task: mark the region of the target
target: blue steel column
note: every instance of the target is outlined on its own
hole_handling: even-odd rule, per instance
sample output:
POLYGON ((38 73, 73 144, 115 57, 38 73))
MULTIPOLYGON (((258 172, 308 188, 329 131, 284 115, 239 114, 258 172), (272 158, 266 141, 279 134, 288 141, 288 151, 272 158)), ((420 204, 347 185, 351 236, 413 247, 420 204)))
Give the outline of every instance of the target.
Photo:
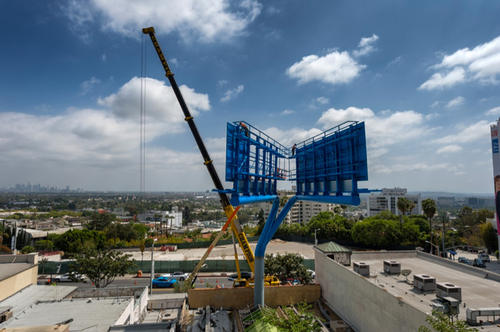
POLYGON ((254 278, 255 282, 254 293, 254 305, 264 305, 264 261, 265 251, 268 243, 272 238, 281 223, 289 211, 293 206, 297 199, 297 197, 293 195, 287 202, 276 219, 276 215, 279 205, 279 198, 275 199, 270 213, 267 219, 263 230, 260 236, 255 252, 255 273, 254 278))

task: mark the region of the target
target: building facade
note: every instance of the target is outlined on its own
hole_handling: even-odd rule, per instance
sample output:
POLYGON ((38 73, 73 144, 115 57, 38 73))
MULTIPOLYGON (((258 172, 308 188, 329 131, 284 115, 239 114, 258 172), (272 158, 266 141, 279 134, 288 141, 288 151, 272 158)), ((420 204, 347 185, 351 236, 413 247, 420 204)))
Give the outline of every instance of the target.
POLYGON ((414 202, 416 206, 407 214, 422 214, 422 204, 421 195, 417 194, 409 195, 406 188, 383 188, 381 192, 371 193, 368 198, 367 203, 368 216, 374 216, 383 211, 389 211, 395 215, 400 215, 400 212, 397 207, 398 199, 403 198, 403 197, 414 202))

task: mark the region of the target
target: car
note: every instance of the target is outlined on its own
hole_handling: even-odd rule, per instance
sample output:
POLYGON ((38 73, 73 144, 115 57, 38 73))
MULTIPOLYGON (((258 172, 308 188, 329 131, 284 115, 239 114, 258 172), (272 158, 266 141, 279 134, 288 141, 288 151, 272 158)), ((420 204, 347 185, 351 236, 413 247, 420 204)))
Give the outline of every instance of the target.
POLYGON ((459 263, 463 263, 465 264, 472 265, 472 263, 468 258, 464 257, 459 257, 458 260, 459 263))
MULTIPOLYGON (((253 273, 245 271, 241 271, 240 274, 242 279, 251 279, 253 273)), ((238 278, 238 274, 236 273, 232 273, 234 274, 229 275, 228 279, 229 281, 233 281, 237 279, 238 278)))
POLYGON ((473 266, 478 267, 485 268, 486 266, 483 261, 479 258, 475 258, 473 262, 473 266))
POLYGON ((189 278, 189 273, 179 272, 175 272, 170 276, 174 277, 179 281, 183 281, 189 278))
POLYGON ((152 286, 154 288, 172 288, 177 282, 177 280, 173 277, 165 277, 159 276, 161 277, 155 278, 153 279, 152 286))
POLYGON ((482 260, 484 263, 488 263, 491 262, 489 255, 486 253, 480 253, 478 256, 478 258, 482 260))
POLYGON ((79 274, 75 272, 69 272, 61 275, 57 275, 53 277, 52 276, 52 281, 57 282, 75 282, 84 281, 85 279, 85 275, 79 274))

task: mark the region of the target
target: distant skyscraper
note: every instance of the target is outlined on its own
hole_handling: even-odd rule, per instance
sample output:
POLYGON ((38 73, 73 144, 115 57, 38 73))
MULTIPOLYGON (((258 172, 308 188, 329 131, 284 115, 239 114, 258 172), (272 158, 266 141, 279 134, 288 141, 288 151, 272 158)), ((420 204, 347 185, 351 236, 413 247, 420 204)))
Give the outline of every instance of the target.
POLYGON ((500 218, 499 220, 500 212, 500 157, 499 136, 500 118, 496 124, 491 125, 491 130, 492 152, 493 165, 494 185, 495 199, 496 213, 497 227, 497 231, 499 246, 500 248, 500 218))

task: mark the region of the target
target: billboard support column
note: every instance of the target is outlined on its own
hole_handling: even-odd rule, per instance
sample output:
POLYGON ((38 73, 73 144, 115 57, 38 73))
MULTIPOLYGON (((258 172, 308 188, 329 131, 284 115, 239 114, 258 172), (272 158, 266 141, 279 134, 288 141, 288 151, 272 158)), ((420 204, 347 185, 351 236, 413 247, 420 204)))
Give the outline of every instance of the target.
POLYGON ((492 153, 493 167, 494 183, 495 203, 495 207, 497 227, 497 235, 498 239, 499 249, 500 251, 500 155, 499 136, 500 118, 496 124, 491 125, 491 131, 492 153))

